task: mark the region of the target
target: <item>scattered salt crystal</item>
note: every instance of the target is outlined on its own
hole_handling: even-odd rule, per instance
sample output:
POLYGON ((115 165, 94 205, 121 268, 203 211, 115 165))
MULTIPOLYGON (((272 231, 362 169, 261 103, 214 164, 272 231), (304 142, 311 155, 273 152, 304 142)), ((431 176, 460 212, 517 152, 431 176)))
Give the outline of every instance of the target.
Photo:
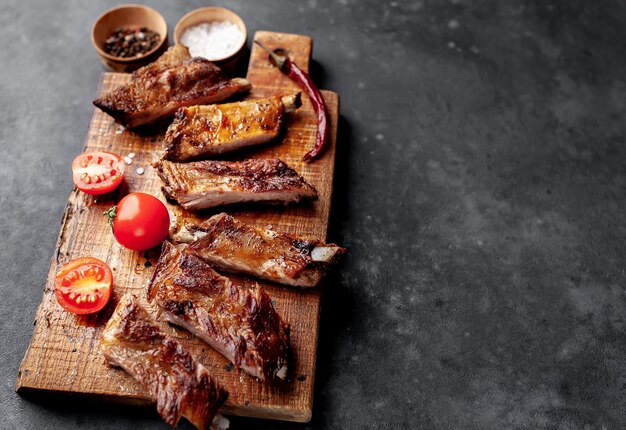
POLYGON ((132 152, 128 154, 128 158, 132 159, 134 158, 136 154, 133 152, 132 152))
POLYGON ((455 29, 459 27, 459 22, 455 19, 453 19, 448 22, 448 27, 451 29, 455 29))
POLYGON ((456 46, 454 42, 450 41, 449 43, 448 41, 447 47, 453 49, 451 48, 455 48, 455 46, 456 46))
POLYGON ((145 171, 143 167, 138 167, 136 170, 137 174, 142 175, 143 175, 145 171))
POLYGON ((126 156, 125 158, 124 156, 124 160, 127 165, 130 165, 132 163, 132 159, 130 157, 126 156))
POLYGON ((115 134, 120 135, 118 134, 122 134, 125 129, 124 127, 120 125, 117 129, 116 128, 115 134))
POLYGON ((226 21, 217 21, 219 22, 203 23, 189 28, 181 35, 181 43, 189 48, 190 54, 194 57, 203 57, 209 60, 215 60, 224 58, 236 52, 240 46, 244 43, 244 35, 234 23, 226 21))

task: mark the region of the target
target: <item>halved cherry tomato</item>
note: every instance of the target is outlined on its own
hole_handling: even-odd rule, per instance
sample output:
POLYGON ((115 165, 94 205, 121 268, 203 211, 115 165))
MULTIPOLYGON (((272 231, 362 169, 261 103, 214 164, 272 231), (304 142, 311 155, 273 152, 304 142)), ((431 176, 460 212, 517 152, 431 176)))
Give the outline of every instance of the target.
POLYGON ((87 314, 99 311, 106 305, 111 295, 112 273, 107 264, 97 258, 85 257, 72 260, 63 266, 56 275, 54 281, 56 298, 61 306, 70 312, 77 314, 87 314))
POLYGON ((118 203, 117 208, 113 207, 106 213, 112 220, 113 233, 118 242, 125 247, 134 250, 146 250, 154 247, 161 243, 168 235, 170 220, 169 213, 163 203, 155 197, 144 193, 136 192, 127 195, 118 203))
POLYGON ((119 186, 123 178, 124 170, 124 164, 120 156, 112 153, 97 151, 80 154, 74 159, 72 164, 73 180, 76 187, 87 194, 96 195, 104 194, 113 190, 119 186))

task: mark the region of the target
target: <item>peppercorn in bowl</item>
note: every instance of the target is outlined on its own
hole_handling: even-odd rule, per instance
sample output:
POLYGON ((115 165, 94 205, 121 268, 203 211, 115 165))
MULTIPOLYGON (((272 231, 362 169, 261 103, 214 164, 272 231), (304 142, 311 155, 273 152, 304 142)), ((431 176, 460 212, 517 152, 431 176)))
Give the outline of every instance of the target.
POLYGON ((123 5, 104 12, 95 22, 92 29, 92 43, 95 49, 104 65, 118 72, 130 72, 156 60, 168 47, 168 33, 167 24, 163 17, 155 10, 149 7, 140 5, 123 5))

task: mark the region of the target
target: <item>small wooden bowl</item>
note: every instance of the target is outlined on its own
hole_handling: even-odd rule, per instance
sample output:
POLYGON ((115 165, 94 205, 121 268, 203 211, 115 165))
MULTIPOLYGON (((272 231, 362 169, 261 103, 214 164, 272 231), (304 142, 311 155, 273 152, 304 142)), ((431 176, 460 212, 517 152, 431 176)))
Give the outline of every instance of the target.
POLYGON ((104 65, 116 71, 123 72, 129 72, 137 69, 156 60, 168 47, 168 30, 166 21, 157 11, 149 7, 141 5, 123 5, 108 10, 101 15, 95 22, 92 28, 92 43, 95 49, 104 65), (159 34, 161 40, 155 48, 140 56, 129 58, 116 57, 106 53, 104 49, 105 41, 117 28, 145 27, 154 31, 159 34))
POLYGON ((247 30, 244 21, 235 13, 230 10, 219 7, 204 7, 192 11, 183 16, 178 22, 175 27, 173 37, 176 44, 180 44, 182 34, 189 28, 201 24, 222 21, 229 21, 237 26, 244 36, 243 40, 240 46, 232 53, 220 58, 207 58, 222 68, 232 70, 247 48, 247 30))

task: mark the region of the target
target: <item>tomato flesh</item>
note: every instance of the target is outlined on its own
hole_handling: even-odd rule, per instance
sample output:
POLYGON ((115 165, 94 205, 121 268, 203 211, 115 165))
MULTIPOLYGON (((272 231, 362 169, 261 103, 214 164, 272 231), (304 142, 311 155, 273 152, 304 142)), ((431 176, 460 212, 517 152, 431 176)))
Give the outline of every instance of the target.
POLYGON ((120 156, 112 153, 97 151, 81 154, 75 158, 72 164, 73 180, 76 187, 87 194, 96 195, 104 194, 113 190, 119 186, 123 178, 124 172, 124 164, 120 156))
POLYGON ((97 258, 85 257, 73 260, 63 266, 54 278, 55 292, 57 300, 62 307, 70 312, 77 314, 88 314, 100 311, 107 303, 111 295, 112 273, 107 264, 97 258))
POLYGON ((165 206, 160 200, 153 196, 148 194, 136 192, 126 196, 117 204, 116 216, 113 222, 113 230, 116 240, 125 247, 134 250, 146 250, 154 247, 161 243, 168 235, 170 222, 169 212, 165 206))

